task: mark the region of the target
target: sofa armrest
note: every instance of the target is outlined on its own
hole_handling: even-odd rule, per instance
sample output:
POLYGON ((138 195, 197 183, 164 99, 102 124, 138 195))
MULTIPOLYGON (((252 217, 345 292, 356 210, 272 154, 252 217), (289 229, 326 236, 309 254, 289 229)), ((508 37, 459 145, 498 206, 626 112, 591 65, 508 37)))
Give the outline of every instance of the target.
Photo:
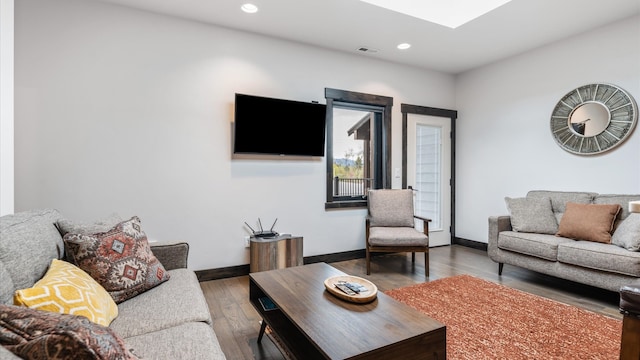
POLYGON ((490 216, 488 220, 488 248, 489 252, 497 248, 497 244, 498 238, 499 233, 503 231, 512 231, 510 216, 506 215, 501 215, 499 216, 490 216))
POLYGON ((189 248, 188 242, 156 242, 149 244, 153 253, 166 270, 169 270, 181 268, 187 268, 187 264, 189 248))
POLYGON ((509 215, 502 215, 498 216, 489 216, 489 242, 492 238, 497 240, 499 233, 503 231, 511 231, 512 229, 511 223, 511 219, 509 215))

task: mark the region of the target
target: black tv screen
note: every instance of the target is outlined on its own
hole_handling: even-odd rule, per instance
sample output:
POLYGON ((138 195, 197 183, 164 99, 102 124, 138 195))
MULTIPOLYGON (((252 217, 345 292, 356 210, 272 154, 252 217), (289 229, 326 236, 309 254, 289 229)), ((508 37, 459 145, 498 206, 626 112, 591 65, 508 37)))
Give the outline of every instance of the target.
POLYGON ((324 156, 325 138, 325 121, 326 105, 320 104, 256 96, 236 93, 235 99, 234 139, 233 152, 237 154, 258 154, 312 156, 324 156))

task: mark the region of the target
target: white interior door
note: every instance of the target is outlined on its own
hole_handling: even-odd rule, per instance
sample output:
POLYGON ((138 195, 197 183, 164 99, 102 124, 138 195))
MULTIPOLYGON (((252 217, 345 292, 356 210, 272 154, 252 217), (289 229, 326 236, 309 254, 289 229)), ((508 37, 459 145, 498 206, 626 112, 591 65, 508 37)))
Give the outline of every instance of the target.
MULTIPOLYGON (((433 219, 429 224, 430 246, 450 245, 451 241, 451 190, 450 186, 451 172, 451 119, 444 117, 439 117, 415 114, 408 114, 407 119, 407 185, 415 189, 414 196, 414 210, 417 215, 433 219)), ((417 221, 416 227, 422 231, 422 221, 417 221)))

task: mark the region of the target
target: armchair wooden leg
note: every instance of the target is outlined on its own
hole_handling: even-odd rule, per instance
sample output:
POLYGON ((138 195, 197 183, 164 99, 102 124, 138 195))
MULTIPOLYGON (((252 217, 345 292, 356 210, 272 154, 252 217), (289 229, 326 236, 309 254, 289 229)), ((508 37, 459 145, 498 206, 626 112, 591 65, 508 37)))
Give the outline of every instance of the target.
POLYGON ((428 250, 424 252, 425 262, 425 275, 428 279, 429 275, 429 254, 428 250))
POLYGON ((412 252, 412 264, 415 263, 415 252, 412 252))
POLYGON ((498 272, 500 277, 501 276, 503 271, 504 265, 504 263, 499 263, 499 267, 498 272))
POLYGON ((369 275, 370 275, 370 252, 367 246, 366 253, 366 274, 369 275))

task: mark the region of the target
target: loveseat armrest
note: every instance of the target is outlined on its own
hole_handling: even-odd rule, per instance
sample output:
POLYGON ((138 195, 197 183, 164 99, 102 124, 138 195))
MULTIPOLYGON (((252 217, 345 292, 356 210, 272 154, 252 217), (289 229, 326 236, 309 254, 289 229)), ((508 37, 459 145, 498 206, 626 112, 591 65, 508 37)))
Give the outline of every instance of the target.
POLYGON ((498 236, 500 232, 505 231, 511 231, 512 229, 510 216, 506 215, 501 215, 499 216, 490 216, 488 220, 488 246, 490 252, 497 247, 498 236))
POLYGON ((511 231, 512 229, 511 223, 511 219, 509 215, 502 215, 498 216, 489 216, 489 243, 492 240, 497 241, 499 233, 503 231, 511 231))
POLYGON ((155 242, 150 244, 151 250, 158 260, 164 267, 167 270, 182 268, 187 268, 187 264, 189 249, 188 243, 184 242, 155 242))
POLYGON ((503 265, 503 261, 499 254, 498 243, 499 233, 503 231, 511 231, 512 229, 510 216, 506 215, 501 215, 499 216, 490 216, 488 219, 488 240, 487 251, 489 258, 499 263, 499 268, 498 272, 501 276, 503 265))

